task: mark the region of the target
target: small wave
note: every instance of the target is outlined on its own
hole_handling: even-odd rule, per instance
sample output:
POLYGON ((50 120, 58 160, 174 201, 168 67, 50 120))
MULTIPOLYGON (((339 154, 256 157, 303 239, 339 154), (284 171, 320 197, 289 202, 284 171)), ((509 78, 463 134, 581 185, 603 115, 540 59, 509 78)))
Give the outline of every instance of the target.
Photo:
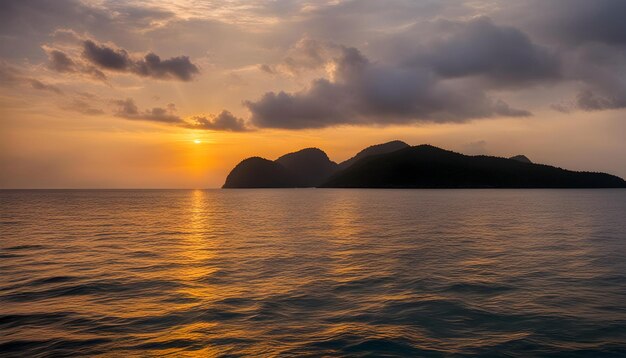
POLYGON ((363 291, 368 291, 379 290, 381 286, 387 283, 393 282, 393 277, 367 277, 346 282, 338 283, 333 286, 333 290, 337 292, 346 292, 363 291))
POLYGON ((140 296, 163 290, 171 290, 183 287, 182 284, 175 281, 151 280, 147 281, 131 281, 101 280, 82 284, 61 286, 41 291, 33 291, 19 292, 6 294, 0 298, 1 301, 24 302, 42 300, 59 297, 70 296, 107 295, 115 294, 117 299, 124 297, 140 296))
POLYGON ((81 278, 80 277, 72 276, 51 276, 53 277, 49 277, 38 279, 33 280, 26 283, 25 286, 40 286, 50 284, 62 283, 81 280, 81 278))
POLYGON ((50 313, 15 314, 0 315, 0 328, 5 329, 22 326, 36 326, 41 325, 46 326, 65 321, 74 315, 72 312, 52 312, 50 313))
POLYGON ((102 353, 104 349, 97 349, 97 347, 107 345, 115 341, 113 339, 101 338, 94 338, 81 340, 73 339, 60 339, 38 340, 14 340, 3 343, 0 343, 0 353, 7 354, 19 353, 15 356, 28 356, 32 357, 43 356, 50 356, 50 352, 55 352, 54 356, 69 356, 79 354, 85 355, 102 353))
POLYGON ((41 245, 19 245, 17 246, 3 248, 3 250, 13 251, 24 250, 33 250, 45 248, 45 246, 41 245))
POLYGON ((409 343, 397 340, 383 339, 368 339, 361 342, 343 347, 341 351, 350 355, 359 354, 365 354, 370 355, 375 351, 377 356, 393 355, 400 356, 424 356, 436 354, 439 355, 437 351, 420 349, 415 347, 409 343))
POLYGON ((497 294, 502 292, 511 291, 516 289, 516 287, 507 285, 499 284, 475 283, 456 283, 458 284, 453 284, 445 288, 444 291, 456 292, 461 293, 466 293, 483 294, 487 295, 492 294, 497 294))

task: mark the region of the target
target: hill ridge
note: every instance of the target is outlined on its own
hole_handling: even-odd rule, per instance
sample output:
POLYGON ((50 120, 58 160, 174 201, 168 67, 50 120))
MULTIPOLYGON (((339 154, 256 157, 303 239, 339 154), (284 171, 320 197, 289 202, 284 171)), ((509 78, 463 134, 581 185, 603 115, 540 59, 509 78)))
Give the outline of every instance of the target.
POLYGON ((223 188, 274 188, 307 187, 342 188, 621 188, 626 187, 626 182, 621 178, 605 173, 585 171, 574 171, 548 165, 533 163, 524 155, 517 155, 509 158, 483 155, 472 156, 426 144, 412 146, 400 141, 393 141, 365 148, 351 158, 338 164, 331 160, 324 151, 316 147, 312 147, 285 154, 273 161, 259 157, 250 157, 240 162, 228 175, 223 188))

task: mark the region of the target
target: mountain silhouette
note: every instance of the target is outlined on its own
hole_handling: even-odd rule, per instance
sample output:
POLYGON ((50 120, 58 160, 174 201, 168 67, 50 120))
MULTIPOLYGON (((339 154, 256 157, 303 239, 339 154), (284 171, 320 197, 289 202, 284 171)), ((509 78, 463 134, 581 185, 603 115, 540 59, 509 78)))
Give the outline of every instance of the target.
POLYGON ((286 154, 278 158, 275 162, 283 166, 292 176, 294 180, 291 186, 298 187, 313 187, 318 186, 325 182, 337 169, 338 165, 329 159, 326 153, 317 148, 307 148, 296 152, 286 154))
POLYGON ((366 148, 351 158, 339 164, 331 161, 323 151, 317 148, 309 148, 284 155, 273 161, 258 157, 247 158, 236 166, 227 177, 223 188, 285 188, 308 187, 344 188, 609 188, 626 187, 626 182, 621 178, 603 173, 577 172, 546 165, 532 163, 525 155, 519 155, 509 158, 486 156, 469 156, 428 145, 422 145, 411 147, 399 140, 366 148))
POLYGON ((518 161, 519 162, 528 163, 532 163, 530 159, 524 155, 517 155, 515 156, 509 158, 509 159, 518 161))
POLYGON ((293 176, 281 165, 273 161, 258 157, 251 157, 240 162, 230 173, 227 178, 223 188, 272 188, 291 187, 294 182, 293 176))
POLYGON ((409 147, 409 145, 404 142, 397 140, 368 147, 358 153, 353 157, 339 164, 339 169, 345 169, 353 164, 359 160, 369 156, 389 153, 392 152, 409 147))
POLYGON ((258 157, 247 158, 236 166, 227 177, 223 188, 283 188, 314 187, 319 186, 338 170, 338 165, 329 159, 326 153, 317 148, 307 148, 296 152, 286 154, 273 161, 258 157))
POLYGON ((330 178, 322 187, 337 188, 603 188, 626 187, 626 182, 619 177, 602 173, 576 172, 546 165, 527 163, 512 159, 487 156, 469 156, 428 145, 420 145, 381 155, 372 156, 361 160, 330 178))

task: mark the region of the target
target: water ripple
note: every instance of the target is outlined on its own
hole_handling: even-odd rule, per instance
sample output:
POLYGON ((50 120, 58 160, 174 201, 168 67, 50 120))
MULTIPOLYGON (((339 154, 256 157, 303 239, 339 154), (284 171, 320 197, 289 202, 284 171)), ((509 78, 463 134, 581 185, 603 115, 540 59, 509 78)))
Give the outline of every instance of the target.
POLYGON ((8 357, 39 357, 88 355, 123 356, 376 356, 544 356, 567 357, 626 356, 626 190, 312 190, 152 191, 0 191, 0 355, 8 357))

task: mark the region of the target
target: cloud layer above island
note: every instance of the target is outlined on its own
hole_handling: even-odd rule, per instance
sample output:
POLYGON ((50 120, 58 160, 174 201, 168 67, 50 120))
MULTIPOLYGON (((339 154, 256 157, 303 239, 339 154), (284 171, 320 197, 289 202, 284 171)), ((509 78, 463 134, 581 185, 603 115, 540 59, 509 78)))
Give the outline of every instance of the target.
MULTIPOLYGON (((256 68, 259 76, 279 78, 281 83, 302 77, 310 80, 288 82, 285 89, 267 90, 255 85, 257 95, 238 98, 243 107, 224 110, 213 116, 221 126, 201 120, 208 115, 196 114, 188 115, 198 128, 241 130, 252 127, 297 129, 326 127, 340 124, 359 125, 408 124, 418 122, 459 122, 478 118, 531 116, 536 107, 516 105, 514 94, 542 86, 566 85, 575 95, 561 98, 562 93, 556 93, 552 108, 562 111, 626 108, 626 80, 622 74, 626 72, 626 26, 620 15, 626 11, 626 4, 618 0, 585 1, 581 0, 526 1, 521 3, 445 1, 392 2, 384 6, 375 1, 311 2, 303 1, 222 5, 207 2, 205 7, 239 16, 205 16, 197 8, 188 13, 181 10, 185 2, 173 6, 163 3, 150 6, 109 1, 96 5, 74 0, 53 1, 5 1, 1 6, 2 36, 26 41, 15 48, 3 47, 4 72, 18 65, 13 57, 26 56, 47 65, 49 76, 70 76, 109 83, 110 76, 129 75, 151 81, 201 81, 201 71, 234 71, 238 69, 226 65, 229 58, 242 63, 240 68, 256 68), (218 120, 233 112, 241 113, 247 122, 218 120), (162 57, 157 51, 172 52, 173 47, 180 49, 177 54, 162 57), (259 55, 248 58, 242 54, 260 49, 259 55), (205 70, 196 62, 210 63, 205 70)), ((64 89, 28 75, 20 80, 32 88, 61 94, 64 89)), ((162 116, 141 114, 142 119, 164 122, 162 116)), ((15 72, 4 77, 20 78, 15 72)))

